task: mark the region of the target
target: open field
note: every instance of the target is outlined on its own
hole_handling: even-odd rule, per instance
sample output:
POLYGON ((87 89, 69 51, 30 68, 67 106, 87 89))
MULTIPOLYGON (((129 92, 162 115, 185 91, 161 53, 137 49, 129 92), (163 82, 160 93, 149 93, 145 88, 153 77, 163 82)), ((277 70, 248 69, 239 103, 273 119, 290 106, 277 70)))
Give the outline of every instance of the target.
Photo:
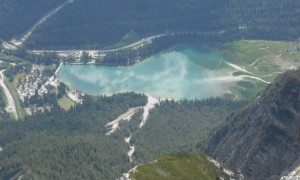
MULTIPOLYGON (((227 55, 231 56, 233 59, 237 59, 242 61, 249 65, 259 59, 270 54, 280 56, 278 55, 282 55, 286 57, 292 57, 296 50, 296 46, 291 42, 275 41, 253 40, 242 40, 240 41, 236 41, 232 43, 228 43, 223 46, 222 48, 224 48, 226 52, 227 50, 227 55), (233 52, 235 54, 229 54, 233 52)), ((297 54, 300 55, 300 53, 297 54)))
POLYGON ((23 72, 24 73, 20 73, 15 76, 13 83, 16 88, 19 86, 19 81, 23 80, 26 76, 27 74, 23 72))
POLYGON ((64 109, 67 111, 68 110, 73 106, 76 104, 69 98, 65 96, 63 97, 62 98, 58 100, 58 104, 64 109))
POLYGON ((15 102, 16 107, 18 116, 20 119, 24 118, 26 116, 26 112, 22 106, 21 104, 21 100, 18 94, 15 86, 13 82, 12 84, 7 78, 7 77, 4 76, 4 81, 11 93, 15 102))
POLYGON ((2 91, 5 95, 4 99, 6 110, 10 115, 11 118, 14 119, 18 119, 18 116, 14 100, 12 95, 6 84, 4 83, 3 72, 4 71, 6 70, 1 70, 0 75, 1 75, 0 79, 1 77, 0 83, 2 91))
POLYGON ((217 167, 218 163, 214 161, 216 164, 212 162, 204 155, 196 153, 190 153, 192 154, 172 155, 165 155, 160 157, 156 160, 150 163, 139 166, 129 174, 131 179, 154 179, 158 180, 163 179, 203 179, 212 180, 219 179, 219 177, 224 177, 229 178, 227 174, 222 171, 217 167))
MULTIPOLYGON (((277 76, 285 71, 296 68, 300 67, 300 52, 298 43, 290 42, 275 41, 255 40, 241 40, 219 46, 217 49, 225 59, 229 61, 235 65, 239 66, 233 74, 234 76, 251 75, 255 76, 267 82, 272 82, 277 76)), ((263 83, 256 80, 247 78, 247 83, 243 82, 239 83, 230 90, 232 94, 228 97, 234 97, 237 99, 243 98, 247 99, 255 97, 255 95, 266 87, 268 83, 263 83)))

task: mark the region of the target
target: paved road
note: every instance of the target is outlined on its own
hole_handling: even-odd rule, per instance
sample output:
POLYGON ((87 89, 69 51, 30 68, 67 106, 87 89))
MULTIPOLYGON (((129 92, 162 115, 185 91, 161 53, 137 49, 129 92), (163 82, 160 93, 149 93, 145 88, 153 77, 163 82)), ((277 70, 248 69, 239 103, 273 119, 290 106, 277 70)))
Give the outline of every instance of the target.
POLYGON ((33 50, 29 52, 35 53, 52 52, 58 53, 59 55, 66 54, 64 55, 71 54, 81 54, 83 51, 90 54, 102 54, 119 51, 122 50, 128 49, 140 46, 142 44, 147 43, 151 43, 153 39, 161 37, 165 35, 166 34, 159 34, 161 35, 157 35, 149 37, 143 39, 133 43, 119 48, 104 50, 33 50))
MULTIPOLYGON (((91 55, 100 54, 104 54, 112 52, 114 52, 126 49, 134 48, 146 43, 151 43, 153 39, 162 37, 167 35, 169 34, 158 34, 160 35, 156 35, 145 38, 128 45, 118 48, 105 50, 101 49, 97 50, 33 50, 29 52, 35 53, 52 52, 53 52, 57 53, 62 56, 66 56, 71 54, 75 55, 80 56, 83 51, 90 54, 91 55)), ((227 31, 220 31, 218 32, 197 32, 197 34, 201 34, 205 35, 205 34, 209 35, 216 34, 214 35, 222 34, 227 31)), ((189 32, 182 32, 184 34, 189 32)), ((175 33, 168 33, 171 34, 177 34, 175 33)), ((179 32, 178 32, 176 33, 181 33, 179 32)))
POLYGON ((15 102, 11 93, 4 82, 3 73, 6 70, 2 70, 1 72, 0 70, 0 84, 7 98, 7 102, 8 104, 6 108, 6 111, 10 113, 13 113, 17 120, 18 118, 18 116, 16 108, 15 102))

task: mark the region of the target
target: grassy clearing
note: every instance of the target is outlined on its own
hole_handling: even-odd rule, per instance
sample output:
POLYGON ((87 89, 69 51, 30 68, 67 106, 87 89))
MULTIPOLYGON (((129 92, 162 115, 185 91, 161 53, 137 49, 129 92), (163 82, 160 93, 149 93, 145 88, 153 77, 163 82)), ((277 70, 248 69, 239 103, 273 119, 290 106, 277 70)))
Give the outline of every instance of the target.
POLYGON ((6 62, 13 63, 17 63, 25 61, 24 60, 24 59, 13 56, 8 55, 0 53, 0 59, 6 62))
POLYGON ((300 64, 300 52, 291 52, 293 53, 289 53, 287 56, 288 58, 295 62, 299 62, 300 64))
POLYGON ((296 175, 299 175, 300 173, 300 167, 299 167, 294 171, 296 171, 296 175))
POLYGON ((260 48, 258 49, 264 50, 268 52, 270 50, 275 53, 284 53, 286 50, 291 48, 292 46, 292 42, 276 41, 257 40, 252 41, 247 40, 246 42, 249 44, 253 44, 251 45, 260 48))
POLYGON ((63 97, 62 98, 58 100, 58 104, 64 109, 67 111, 68 110, 73 106, 76 104, 69 98, 65 96, 63 97))
POLYGON ((240 84, 233 87, 232 87, 230 91, 234 94, 238 96, 234 98, 237 98, 238 100, 245 99, 251 99, 255 97, 259 92, 263 91, 268 84, 260 82, 256 82, 252 80, 250 80, 246 82, 248 82, 253 84, 253 86, 251 87, 247 87, 240 84))
POLYGON ((240 60, 248 64, 252 63, 257 59, 262 56, 266 55, 266 51, 261 49, 252 43, 250 43, 247 41, 239 41, 235 42, 231 45, 233 49, 235 52, 235 54, 239 59, 240 60))
POLYGON ((19 85, 19 81, 21 81, 28 75, 24 72, 22 73, 20 73, 15 76, 14 79, 13 83, 15 87, 18 87, 19 85))
POLYGON ((137 168, 137 171, 130 174, 130 179, 137 179, 141 180, 148 179, 153 179, 157 180, 166 179, 174 180, 185 179, 195 179, 216 180, 220 176, 229 178, 211 162, 207 158, 205 155, 198 153, 190 153, 192 154, 172 155, 166 155, 159 157, 157 161, 147 164, 142 165, 137 168))
MULTIPOLYGON (((287 50, 294 52, 295 52, 296 47, 294 47, 292 42, 271 41, 259 40, 242 40, 240 41, 236 41, 232 43, 225 44, 221 49, 223 53, 228 59, 232 59, 237 60, 243 62, 247 64, 251 64, 252 63, 258 59, 270 54, 280 55, 281 54, 285 55, 287 54, 287 50)), ((292 56, 300 57, 300 53, 294 53, 294 55, 292 56)))
MULTIPOLYGON (((9 106, 8 105, 8 100, 6 95, 3 96, 5 107, 9 106)), ((10 120, 11 119, 15 119, 15 115, 13 113, 9 113, 10 120)), ((3 92, 4 92, 3 88, 1 87, 0 87, 3 92)))
MULTIPOLYGON (((256 76, 261 78, 266 81, 271 82, 281 73, 291 68, 296 66, 300 66, 300 53, 296 48, 300 49, 298 45, 291 42, 276 41, 254 40, 241 40, 222 45, 217 48, 225 59, 226 59, 230 62, 235 64, 256 75, 254 75, 243 72, 236 70, 233 72, 233 76, 238 76, 247 75, 256 76)), ((264 89, 268 85, 258 81, 252 80, 248 81, 255 84, 255 88, 250 89, 237 85, 232 88, 231 91, 233 94, 227 97, 232 97, 236 95, 242 99, 250 99, 255 97, 257 93, 264 89)))
POLYGON ((27 115, 26 112, 22 106, 21 100, 19 94, 17 92, 16 88, 13 83, 8 80, 6 76, 4 76, 4 81, 12 95, 15 102, 17 113, 19 117, 19 119, 21 119, 25 117, 27 115))

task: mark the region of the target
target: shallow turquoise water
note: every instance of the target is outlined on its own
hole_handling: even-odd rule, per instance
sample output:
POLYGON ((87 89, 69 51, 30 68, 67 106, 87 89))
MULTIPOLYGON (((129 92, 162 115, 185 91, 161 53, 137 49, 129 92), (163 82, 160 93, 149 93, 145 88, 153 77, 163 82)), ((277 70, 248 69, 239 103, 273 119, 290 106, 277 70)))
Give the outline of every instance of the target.
POLYGON ((221 96, 228 91, 232 83, 218 80, 219 77, 230 76, 231 72, 224 63, 221 56, 217 52, 195 46, 180 46, 169 51, 153 57, 135 65, 127 67, 105 67, 90 65, 64 65, 60 70, 59 75, 59 79, 67 84, 74 89, 79 89, 86 93, 96 95, 109 95, 116 93, 132 91, 146 94, 158 98, 189 99, 201 99, 216 96, 221 96))

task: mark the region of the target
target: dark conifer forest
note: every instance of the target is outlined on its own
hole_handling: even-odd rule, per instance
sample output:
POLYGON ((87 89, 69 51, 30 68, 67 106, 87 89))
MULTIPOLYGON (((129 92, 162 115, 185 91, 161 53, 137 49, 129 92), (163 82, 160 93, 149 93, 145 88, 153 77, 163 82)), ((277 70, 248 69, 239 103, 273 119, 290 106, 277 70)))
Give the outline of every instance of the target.
MULTIPOLYGON (((206 0, 202 1, 194 0, 180 0, 164 1, 132 0, 125 1, 119 0, 113 0, 109 1, 103 0, 98 1, 92 0, 76 0, 66 6, 38 28, 36 30, 25 45, 31 48, 64 48, 68 49, 77 48, 101 48, 118 43, 126 34, 130 32, 136 35, 136 37, 146 37, 151 35, 162 34, 168 32, 201 32, 243 30, 247 30, 246 37, 265 39, 282 40, 292 40, 299 37, 300 22, 298 18, 300 14, 296 7, 300 7, 300 2, 296 0, 285 1, 283 0, 264 0, 266 1, 252 0, 243 1, 237 0, 206 0)), ((27 30, 43 13, 52 9, 61 2, 61 0, 49 1, 34 1, 25 3, 20 0, 0 0, 0 24, 1 28, 0 33, 0 37, 5 40, 9 40, 14 37, 20 35, 27 30)))

